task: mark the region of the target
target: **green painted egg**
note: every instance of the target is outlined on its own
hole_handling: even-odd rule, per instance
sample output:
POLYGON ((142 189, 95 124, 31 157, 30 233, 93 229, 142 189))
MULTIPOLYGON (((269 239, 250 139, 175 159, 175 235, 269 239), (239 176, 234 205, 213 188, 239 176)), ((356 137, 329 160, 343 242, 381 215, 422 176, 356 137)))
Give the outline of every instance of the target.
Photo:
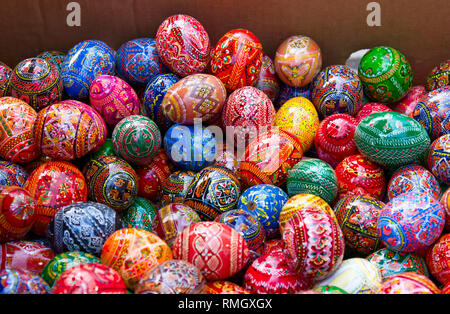
POLYGON ((113 143, 111 138, 107 138, 105 141, 104 145, 97 151, 92 154, 91 155, 91 159, 95 159, 102 156, 116 156, 114 149, 113 143))
POLYGON ((338 181, 334 170, 327 162, 317 159, 310 158, 302 160, 298 163, 288 172, 287 190, 290 197, 300 194, 312 194, 320 197, 325 200, 328 204, 332 203, 336 197, 338 192, 338 181))
POLYGON ((122 220, 125 228, 134 228, 151 232, 152 228, 152 224, 158 210, 150 201, 144 198, 140 197, 136 197, 134 203, 127 209, 122 212, 122 220))
POLYGON ((370 115, 363 119, 359 124, 355 132, 354 140, 360 152, 367 158, 373 162, 385 167, 394 168, 410 164, 420 159, 424 153, 430 146, 430 139, 428 134, 424 128, 415 120, 402 114, 395 112, 378 112, 370 115))

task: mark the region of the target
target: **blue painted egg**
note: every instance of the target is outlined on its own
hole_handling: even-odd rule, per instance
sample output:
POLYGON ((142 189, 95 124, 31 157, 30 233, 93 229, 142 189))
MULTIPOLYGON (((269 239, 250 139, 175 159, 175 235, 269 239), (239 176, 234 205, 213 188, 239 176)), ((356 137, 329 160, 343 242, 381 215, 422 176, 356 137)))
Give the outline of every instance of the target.
POLYGON ((29 174, 25 171, 23 167, 14 163, 7 161, 0 161, 0 185, 5 186, 16 186, 23 187, 29 176, 29 174))
POLYGON ((276 109, 278 109, 282 106, 289 100, 293 98, 299 97, 303 97, 309 99, 307 100, 311 100, 311 87, 312 86, 308 85, 304 87, 296 87, 290 86, 284 83, 281 83, 280 90, 277 100, 274 104, 276 109))
POLYGON ((90 86, 93 80, 100 75, 114 75, 115 71, 115 51, 102 41, 92 40, 88 40, 80 43, 73 47, 68 53, 62 66, 61 75, 65 91, 70 98, 77 100, 83 100, 88 98, 90 86))
POLYGON ((19 295, 42 294, 50 294, 51 290, 49 286, 41 277, 27 272, 19 269, 5 269, 0 272, 0 294, 15 294, 19 295))

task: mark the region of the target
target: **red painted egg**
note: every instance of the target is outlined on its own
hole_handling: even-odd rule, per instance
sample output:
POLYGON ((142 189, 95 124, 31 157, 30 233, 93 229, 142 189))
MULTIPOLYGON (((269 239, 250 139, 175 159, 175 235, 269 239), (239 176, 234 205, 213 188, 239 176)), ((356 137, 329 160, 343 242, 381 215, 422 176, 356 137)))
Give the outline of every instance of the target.
POLYGON ((391 106, 393 110, 393 111, 401 113, 407 116, 411 116, 415 108, 417 103, 419 102, 421 98, 427 94, 426 88, 421 85, 417 85, 419 86, 414 86, 408 93, 406 96, 396 103, 391 106))
POLYGON ((247 291, 242 287, 234 283, 227 281, 210 281, 205 284, 204 294, 227 294, 232 295, 245 294, 249 294, 249 292, 247 291))
POLYGON ((426 89, 429 91, 435 90, 445 86, 450 85, 450 59, 449 59, 442 62, 434 68, 433 69, 429 75, 428 75, 426 83, 426 89))
POLYGON ((263 255, 269 254, 276 251, 279 252, 284 252, 284 243, 282 239, 272 239, 270 240, 265 242, 264 245, 263 255))
POLYGON ((408 272, 388 277, 384 280, 378 294, 440 294, 440 290, 436 286, 431 280, 424 276, 416 273, 408 272))
POLYGON ((373 113, 378 112, 392 111, 392 109, 380 103, 368 103, 361 107, 361 108, 355 117, 358 123, 363 119, 373 113))
POLYGON ((432 275, 443 285, 447 285, 450 281, 450 234, 446 234, 439 239, 428 252, 426 260, 428 268, 432 275))
POLYGON ((450 188, 443 193, 440 202, 443 206, 445 210, 446 214, 446 220, 445 229, 448 231, 450 231, 450 188))
POLYGON ((253 86, 259 89, 265 93, 271 100, 274 104, 277 99, 280 92, 280 81, 277 75, 275 70, 275 66, 273 61, 268 55, 263 53, 262 60, 262 65, 260 73, 258 78, 253 86))
POLYGON ((136 172, 138 180, 138 196, 154 201, 161 199, 162 186, 164 182, 168 179, 171 173, 169 168, 167 156, 165 152, 161 150, 153 160, 152 162, 147 165, 142 167, 136 168, 136 172))
POLYGON ((6 96, 9 92, 8 90, 10 81, 11 74, 13 70, 7 65, 0 61, 0 97, 6 96))

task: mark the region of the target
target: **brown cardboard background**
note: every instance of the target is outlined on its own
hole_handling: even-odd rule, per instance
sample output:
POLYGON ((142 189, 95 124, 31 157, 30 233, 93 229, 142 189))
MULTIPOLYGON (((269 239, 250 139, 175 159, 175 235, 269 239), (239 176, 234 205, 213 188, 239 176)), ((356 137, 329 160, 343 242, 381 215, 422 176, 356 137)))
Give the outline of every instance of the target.
POLYGON ((189 14, 197 18, 206 28, 214 45, 225 32, 235 28, 247 28, 256 34, 260 39, 266 52, 273 56, 279 44, 288 36, 296 34, 308 35, 318 42, 324 52, 324 65, 343 64, 351 52, 363 48, 369 48, 379 45, 389 45, 402 51, 409 58, 415 72, 416 83, 422 83, 432 68, 440 62, 450 58, 450 29, 449 25, 450 7, 450 0, 379 0, 382 10, 382 27, 368 27, 366 23, 367 12, 366 7, 370 0, 208 0, 78 0, 82 10, 81 27, 70 27, 66 25, 67 12, 66 7, 70 0, 0 0, 0 60, 13 67, 20 61, 46 50, 57 50, 66 51, 79 42, 86 39, 97 39, 105 41, 115 49, 128 40, 140 37, 154 37, 159 24, 168 16, 179 13, 189 14))

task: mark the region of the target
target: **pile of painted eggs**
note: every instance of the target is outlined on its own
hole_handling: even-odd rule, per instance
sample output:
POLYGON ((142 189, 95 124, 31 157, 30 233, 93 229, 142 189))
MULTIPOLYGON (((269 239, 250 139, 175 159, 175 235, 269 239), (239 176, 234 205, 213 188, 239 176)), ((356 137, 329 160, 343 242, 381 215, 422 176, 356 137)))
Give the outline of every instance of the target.
POLYGON ((77 44, 67 52, 47 51, 20 62, 14 69, 0 62, 0 294, 337 294, 450 293, 450 60, 439 63, 423 81, 427 84, 413 86, 413 70, 405 54, 386 45, 367 50, 356 69, 343 65, 324 66, 320 43, 305 35, 294 35, 281 42, 275 54, 270 56, 256 34, 246 29, 230 29, 214 44, 202 24, 193 17, 181 14, 164 19, 153 38, 139 38, 123 43, 117 51, 104 42, 90 39, 77 44))

